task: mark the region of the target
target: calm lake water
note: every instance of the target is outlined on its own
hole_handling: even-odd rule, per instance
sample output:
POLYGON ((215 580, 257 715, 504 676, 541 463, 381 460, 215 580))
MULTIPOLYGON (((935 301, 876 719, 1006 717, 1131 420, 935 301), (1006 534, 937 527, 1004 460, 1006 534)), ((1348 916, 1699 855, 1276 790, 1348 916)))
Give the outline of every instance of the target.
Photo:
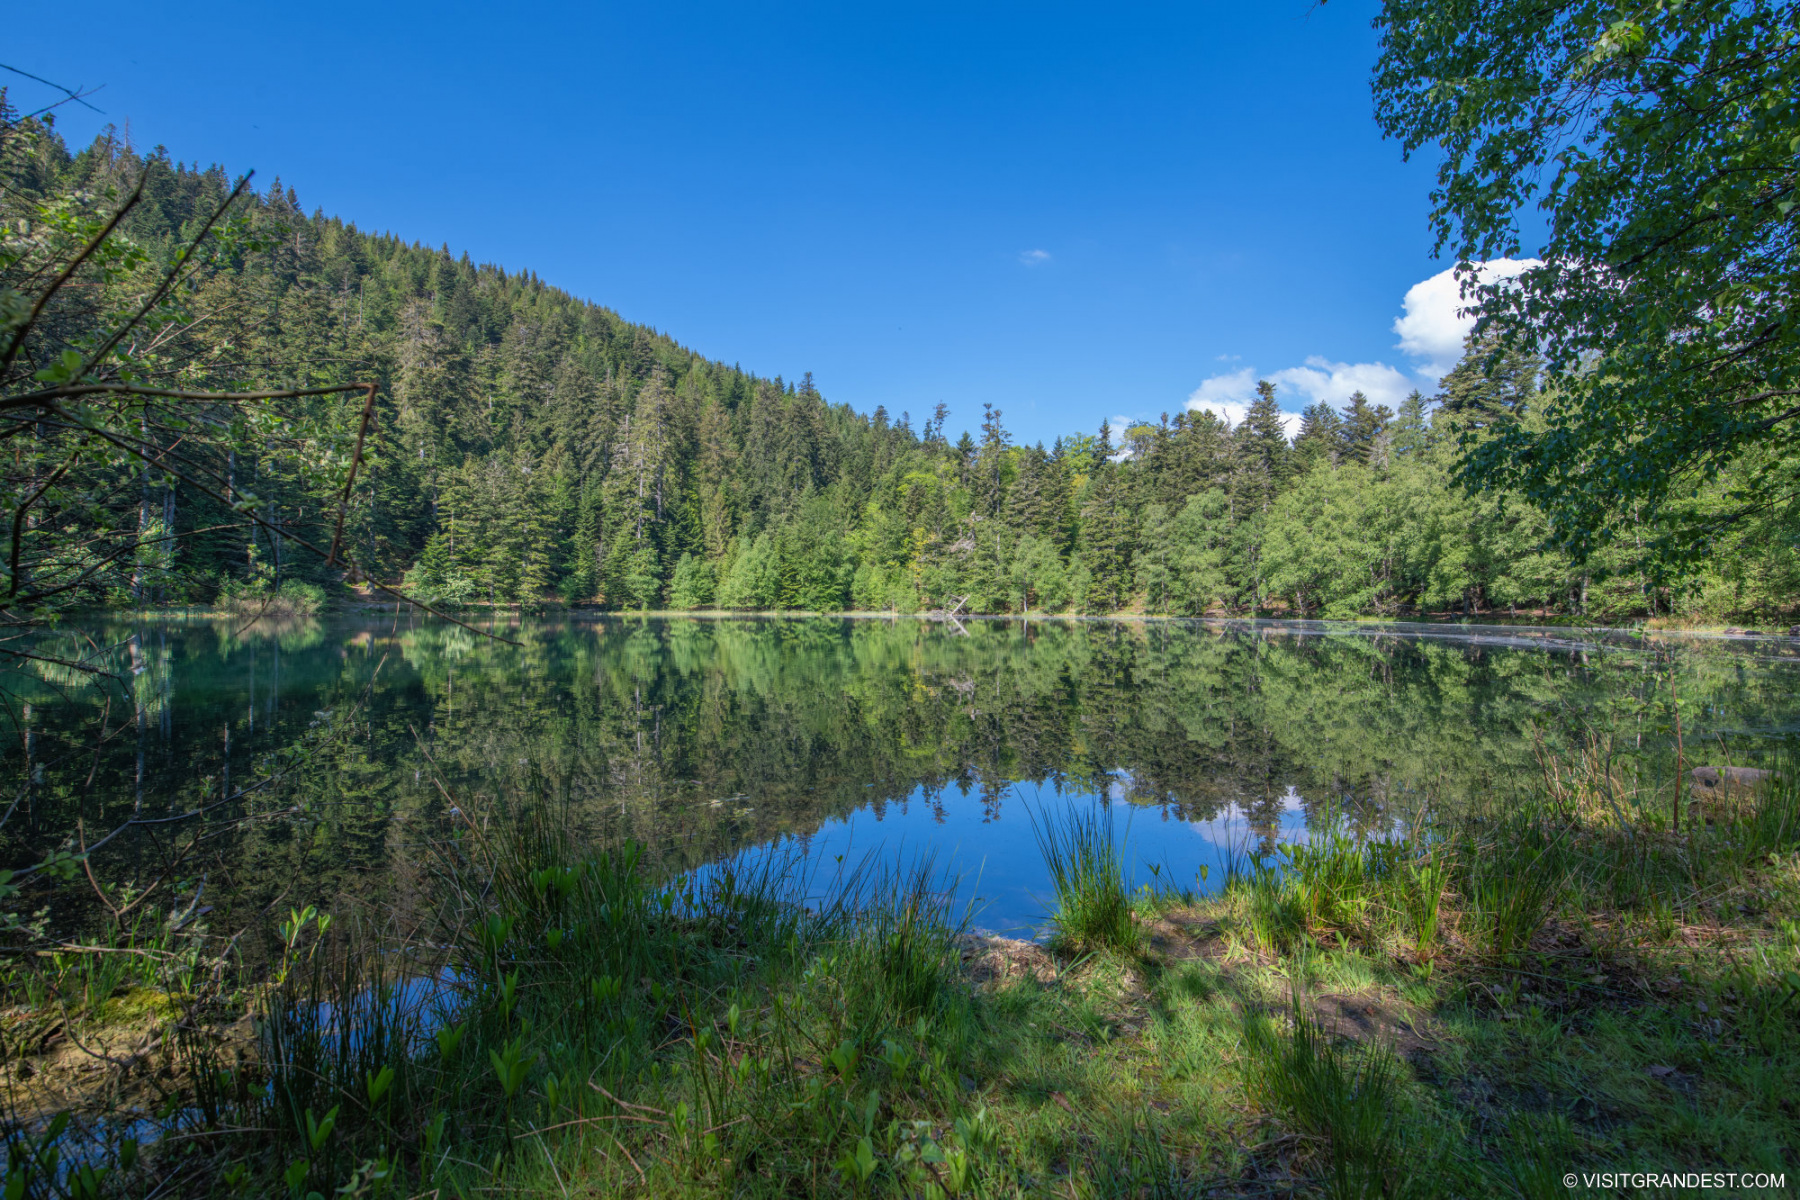
MULTIPOLYGON (((104 664, 116 678, 93 681, 54 666, 7 679, 15 730, 0 764, 15 812, 0 830, 6 865, 26 865, 79 831, 87 843, 135 819, 94 856, 104 878, 149 880, 174 865, 163 906, 206 907, 214 931, 275 920, 260 915, 313 901, 328 909, 356 900, 400 916, 429 889, 430 851, 466 814, 488 822, 536 805, 582 840, 638 839, 663 871, 694 869, 735 853, 804 855, 817 889, 864 856, 931 855, 977 906, 975 926, 1017 934, 1041 922, 1047 886, 1028 815, 1100 805, 1125 839, 1136 879, 1217 886, 1228 857, 1340 820, 1373 834, 1415 818, 1424 807, 1522 787, 1538 776, 1536 740, 1555 751, 1583 728, 1605 730, 1654 777, 1672 774, 1669 684, 1680 696, 1688 761, 1750 761, 1800 724, 1800 657, 1787 639, 1690 639, 1646 645, 1630 637, 1520 628, 1246 623, 971 621, 962 629, 914 620, 573 618, 494 626, 512 645, 450 625, 393 617, 266 630, 209 622, 97 626, 44 638, 41 651, 104 664)), ((79 907, 74 888, 51 919, 79 907)))

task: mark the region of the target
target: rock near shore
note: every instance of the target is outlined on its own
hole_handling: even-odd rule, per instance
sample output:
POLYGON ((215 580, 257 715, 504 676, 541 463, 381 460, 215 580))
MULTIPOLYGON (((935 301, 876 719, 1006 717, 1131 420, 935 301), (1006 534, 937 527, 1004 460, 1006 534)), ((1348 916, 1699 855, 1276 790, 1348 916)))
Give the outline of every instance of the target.
POLYGON ((1753 792, 1772 778, 1774 773, 1763 769, 1731 766, 1719 767, 1695 767, 1689 774, 1691 791, 1696 798, 1709 799, 1753 792))

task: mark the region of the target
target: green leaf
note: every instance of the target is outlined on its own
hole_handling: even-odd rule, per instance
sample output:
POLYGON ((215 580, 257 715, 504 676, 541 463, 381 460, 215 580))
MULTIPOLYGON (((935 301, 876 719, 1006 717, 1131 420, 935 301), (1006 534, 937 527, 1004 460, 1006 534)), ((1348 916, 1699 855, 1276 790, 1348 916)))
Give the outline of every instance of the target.
POLYGON ((467 1022, 440 1028, 434 1035, 443 1061, 448 1062, 454 1057, 467 1030, 467 1022))
POLYGON ((331 1136, 340 1110, 339 1105, 330 1109, 322 1120, 315 1120, 314 1115, 310 1109, 305 1112, 308 1142, 313 1153, 317 1154, 331 1136))
POLYGON ((82 355, 72 349, 65 350, 57 360, 50 365, 36 372, 33 378, 39 381, 55 384, 65 383, 73 379, 79 374, 84 361, 82 355))

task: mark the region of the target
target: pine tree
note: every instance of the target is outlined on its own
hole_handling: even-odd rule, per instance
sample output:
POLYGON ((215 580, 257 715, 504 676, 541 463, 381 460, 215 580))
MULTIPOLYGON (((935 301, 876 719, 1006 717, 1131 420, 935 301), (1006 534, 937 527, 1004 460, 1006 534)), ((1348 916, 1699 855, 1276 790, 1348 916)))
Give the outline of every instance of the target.
POLYGON ((646 540, 635 545, 626 562, 623 580, 623 587, 631 602, 640 608, 647 608, 656 603, 661 591, 661 573, 656 548, 653 542, 646 540))
POLYGON ((1497 420, 1523 415, 1536 391, 1543 361, 1535 354, 1506 346, 1494 335, 1480 338, 1472 334, 1466 339, 1462 359, 1442 380, 1439 400, 1442 410, 1461 424, 1487 424, 1497 420))
POLYGON ((1354 392, 1343 412, 1343 419, 1340 431, 1342 460, 1368 465, 1394 414, 1385 405, 1371 405, 1365 395, 1359 390, 1354 392))
POLYGON ((1285 485, 1294 474, 1291 448, 1288 442, 1274 383, 1264 380, 1257 383, 1257 398, 1249 407, 1238 429, 1239 441, 1247 453, 1256 460, 1272 491, 1285 485))
POLYGON ((1418 389, 1414 389, 1402 403, 1391 429, 1391 445, 1395 455, 1404 458, 1412 458, 1425 455, 1435 443, 1429 409, 1429 403, 1418 389))
POLYGON ((998 517, 1004 504, 1007 478, 1010 472, 1009 437, 1001 421, 1001 411, 990 404, 983 404, 984 417, 981 427, 982 437, 976 456, 976 468, 973 472, 972 485, 978 499, 978 510, 985 516, 998 517))
POLYGON ((1171 606, 1173 610, 1195 616, 1203 615, 1224 603, 1230 587, 1226 571, 1230 529, 1227 498, 1221 489, 1213 488, 1201 494, 1190 496, 1171 524, 1170 535, 1174 548, 1172 557, 1171 606))
MULTIPOLYGON (((1081 526, 1080 557, 1089 577, 1084 602, 1088 611, 1107 612, 1122 608, 1127 603, 1132 576, 1132 516, 1119 502, 1116 476, 1121 467, 1102 459, 1090 476, 1080 514, 1081 526)), ((1103 453, 1110 448, 1109 431, 1103 426, 1098 451, 1103 453)))
POLYGON ((1298 466, 1298 473, 1304 474, 1320 464, 1335 465, 1341 454, 1341 429, 1343 422, 1336 409, 1321 400, 1303 409, 1300 431, 1293 445, 1294 456, 1298 466))

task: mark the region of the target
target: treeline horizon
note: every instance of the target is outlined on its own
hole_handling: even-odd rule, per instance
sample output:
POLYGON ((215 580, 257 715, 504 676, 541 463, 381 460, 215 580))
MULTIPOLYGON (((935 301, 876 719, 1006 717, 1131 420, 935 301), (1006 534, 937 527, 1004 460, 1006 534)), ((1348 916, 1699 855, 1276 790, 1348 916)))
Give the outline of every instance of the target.
MULTIPOLYGON (((1546 548, 1548 521, 1519 495, 1461 492, 1451 480, 1459 456, 1503 425, 1533 420, 1537 364, 1496 346, 1473 346, 1436 397, 1415 393, 1394 413, 1357 395, 1342 409, 1314 404, 1290 442, 1271 383, 1235 427, 1203 411, 1017 445, 991 405, 977 433, 949 439, 941 403, 921 419, 829 403, 811 380, 763 379, 545 283, 532 271, 509 271, 303 209, 280 180, 240 202, 240 234, 228 259, 195 290, 193 319, 169 348, 214 387, 303 386, 365 378, 380 385, 365 459, 345 511, 343 536, 367 572, 437 606, 587 604, 613 608, 920 612, 958 605, 968 613, 1276 614, 1332 617, 1533 612, 1604 619, 1771 616, 1790 609, 1800 571, 1790 533, 1777 514, 1729 525, 1711 554, 1666 562, 1649 549, 1656 513, 1581 561, 1546 548)), ((298 585, 342 590, 343 573, 287 545, 280 528, 329 543, 340 499, 249 438, 221 465, 230 495, 253 492, 270 527, 234 522, 227 507, 170 479, 136 505, 141 535, 162 534, 169 550, 142 563, 130 587, 86 597, 109 606, 206 604, 298 585)), ((176 163, 161 147, 142 155, 110 130, 76 154, 53 135, 41 139, 22 185, 41 194, 121 192, 143 174, 146 194, 122 230, 153 258, 171 255, 231 190, 224 168, 176 163)), ((1702 490, 1723 504, 1734 483, 1729 471, 1702 490)))

